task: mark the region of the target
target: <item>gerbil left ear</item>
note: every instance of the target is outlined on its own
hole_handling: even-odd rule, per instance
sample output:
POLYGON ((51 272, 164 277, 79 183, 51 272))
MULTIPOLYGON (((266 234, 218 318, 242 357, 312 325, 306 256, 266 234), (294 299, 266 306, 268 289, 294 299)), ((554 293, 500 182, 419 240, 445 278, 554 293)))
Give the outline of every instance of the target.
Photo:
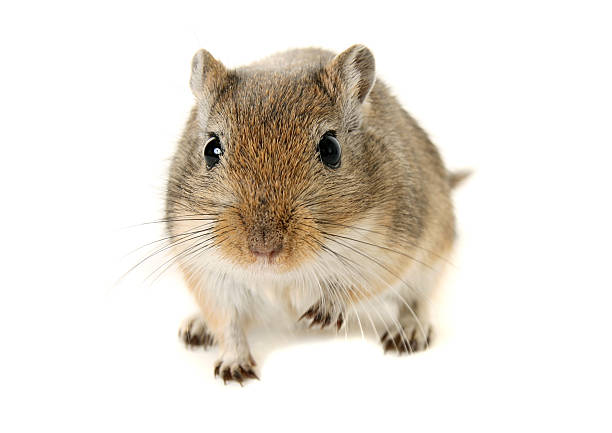
POLYGON ((344 91, 354 98, 360 103, 364 101, 375 83, 375 63, 374 56, 368 48, 362 45, 354 45, 336 56, 328 66, 328 71, 339 77, 344 91))
POLYGON ((223 64, 217 60, 206 50, 200 49, 194 56, 192 60, 192 72, 190 80, 190 86, 194 95, 200 100, 209 98, 214 94, 215 90, 221 88, 227 76, 227 71, 223 64))
POLYGON ((332 59, 325 69, 326 80, 331 86, 330 90, 338 96, 344 113, 346 126, 349 131, 358 128, 361 122, 361 106, 367 97, 374 85, 375 81, 375 63, 374 56, 368 48, 362 45, 354 45, 332 59))

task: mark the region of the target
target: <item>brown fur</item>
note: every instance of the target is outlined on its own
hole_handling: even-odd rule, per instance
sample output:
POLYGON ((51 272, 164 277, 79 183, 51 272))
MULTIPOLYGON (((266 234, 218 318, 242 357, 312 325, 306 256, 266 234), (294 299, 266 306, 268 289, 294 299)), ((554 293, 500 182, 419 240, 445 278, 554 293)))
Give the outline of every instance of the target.
MULTIPOLYGON (((210 217, 210 244, 223 259, 240 269, 247 269, 259 260, 252 251, 259 248, 277 248, 281 251, 269 260, 278 275, 296 270, 323 257, 329 235, 346 236, 348 226, 358 226, 367 220, 375 226, 371 239, 375 246, 358 245, 361 252, 379 257, 389 272, 378 281, 345 293, 343 300, 349 303, 377 294, 400 279, 405 270, 418 264, 417 256, 427 265, 436 262, 452 245, 454 237, 454 220, 451 202, 449 176, 436 149, 425 133, 400 105, 382 81, 374 79, 374 59, 367 47, 355 46, 337 56, 330 52, 316 49, 295 50, 279 54, 246 67, 229 70, 202 49, 194 58, 191 85, 197 101, 189 119, 171 167, 167 191, 167 214, 169 235, 177 236, 203 223, 180 221, 192 215, 210 217), (341 167, 333 170, 323 165, 317 152, 317 143, 327 131, 334 131, 342 149, 341 167), (225 151, 220 162, 209 170, 203 160, 203 146, 210 134, 217 134, 225 151), (390 253, 399 249, 406 254, 390 253)), ((223 346, 225 339, 224 330, 234 318, 231 308, 207 297, 205 277, 196 275, 183 259, 179 260, 215 339, 223 346)))

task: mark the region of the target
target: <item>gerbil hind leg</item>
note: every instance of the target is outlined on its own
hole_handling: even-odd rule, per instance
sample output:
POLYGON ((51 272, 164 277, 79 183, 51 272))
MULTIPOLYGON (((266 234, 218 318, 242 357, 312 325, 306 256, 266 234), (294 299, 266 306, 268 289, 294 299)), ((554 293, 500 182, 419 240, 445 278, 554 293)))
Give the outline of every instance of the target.
POLYGON ((417 352, 428 349, 435 335, 431 321, 434 296, 440 288, 441 279, 447 264, 447 260, 438 260, 426 266, 411 267, 397 289, 391 291, 392 297, 399 307, 397 319, 399 325, 397 331, 384 333, 381 337, 381 343, 385 352, 392 351, 400 354, 417 352))

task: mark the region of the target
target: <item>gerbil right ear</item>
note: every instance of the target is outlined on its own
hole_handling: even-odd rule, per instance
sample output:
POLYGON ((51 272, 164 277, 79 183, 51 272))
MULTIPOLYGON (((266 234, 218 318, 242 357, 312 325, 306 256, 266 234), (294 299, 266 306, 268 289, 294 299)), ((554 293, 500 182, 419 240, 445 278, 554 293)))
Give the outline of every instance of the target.
POLYGON ((357 128, 361 121, 361 105, 365 100, 375 83, 375 65, 374 56, 368 48, 362 45, 353 45, 353 46, 334 57, 324 69, 324 81, 332 94, 336 94, 343 108, 348 129, 357 128))
POLYGON ((361 103, 365 100, 373 86, 375 81, 375 63, 374 56, 368 48, 362 45, 354 45, 336 56, 327 67, 328 71, 339 78, 344 91, 361 103))
POLYGON ((227 75, 227 70, 223 64, 217 60, 206 50, 200 49, 194 56, 192 62, 192 72, 190 82, 190 86, 193 93, 198 99, 206 99, 210 97, 214 89, 220 89, 227 75))

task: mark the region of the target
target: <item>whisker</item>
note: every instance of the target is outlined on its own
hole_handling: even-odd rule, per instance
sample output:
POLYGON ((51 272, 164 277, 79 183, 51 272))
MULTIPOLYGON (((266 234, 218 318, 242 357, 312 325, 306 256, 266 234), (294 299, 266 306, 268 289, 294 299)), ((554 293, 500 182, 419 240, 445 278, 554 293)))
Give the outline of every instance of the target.
POLYGON ((167 236, 151 242, 149 242, 127 253, 124 257, 126 257, 148 246, 161 242, 179 237, 185 237, 185 236, 203 232, 208 229, 200 229, 208 224, 203 224, 193 228, 195 230, 167 236))
MULTIPOLYGON (((392 252, 401 255, 410 259, 413 261, 433 270, 433 269, 430 265, 419 260, 405 253, 383 246, 375 244, 365 241, 345 236, 335 234, 323 231, 319 231, 324 235, 330 236, 357 242, 392 252)), ((307 226, 315 229, 315 227, 307 226)))
MULTIPOLYGON (((372 304, 371 298, 375 296, 373 296, 365 290, 366 284, 362 285, 359 283, 352 284, 348 281, 353 290, 357 289, 362 295, 361 301, 367 302, 370 307, 378 316, 386 330, 390 333, 390 331, 385 321, 377 310, 372 304)), ((307 233, 307 237, 311 238, 316 243, 318 243, 323 250, 332 255, 333 258, 339 261, 344 268, 355 262, 353 261, 330 248, 329 248, 316 239, 311 234, 307 233)), ((346 296, 348 302, 342 303, 351 305, 358 319, 359 316, 355 307, 354 302, 350 302, 350 294, 348 288, 333 284, 328 291, 333 295, 335 291, 332 289, 335 287, 341 290, 346 296)), ((365 312, 376 335, 380 335, 367 309, 366 308, 365 312)), ((376 299, 383 307, 386 307, 377 296, 376 299)), ((362 274, 356 269, 355 269, 360 276, 362 274)), ((393 319, 389 312, 387 311, 390 318, 393 319)), ((355 276, 348 274, 350 278, 355 276)), ((397 331, 401 332, 399 326, 397 331)), ((337 268, 334 273, 338 273, 337 268)), ((336 296, 340 296, 339 292, 336 296)))
POLYGON ((129 269, 119 278, 115 284, 117 284, 133 271, 144 263, 149 260, 153 257, 169 249, 182 244, 198 238, 205 235, 214 233, 216 229, 211 230, 210 228, 198 232, 197 234, 191 235, 175 240, 167 245, 160 248, 145 257, 139 261, 129 269))
MULTIPOLYGON (((416 292, 415 288, 411 286, 398 275, 391 271, 390 269, 371 257, 364 253, 331 237, 324 237, 327 239, 337 243, 342 246, 351 250, 365 258, 373 262, 396 278, 400 281, 407 287, 414 292, 416 292)), ((388 287, 398 296, 407 307, 413 316, 418 325, 419 329, 423 336, 424 340, 427 340, 427 336, 421 323, 416 314, 407 302, 393 290, 391 286, 388 287)))
POLYGON ((152 282, 157 281, 161 276, 164 273, 177 262, 183 255, 187 254, 186 258, 193 253, 198 251, 202 251, 202 249, 214 244, 216 237, 227 232, 228 231, 223 231, 212 235, 202 241, 198 242, 195 244, 186 248, 181 252, 172 257, 168 260, 158 267, 145 278, 145 281, 150 278, 156 273, 159 274, 154 278, 152 282))
MULTIPOLYGON (((365 232, 376 234, 383 237, 387 237, 389 235, 374 230, 358 227, 353 225, 349 225, 333 222, 327 220, 314 218, 315 222, 320 225, 337 226, 365 232)), ((447 258, 438 254, 434 251, 433 251, 415 243, 410 242, 402 238, 401 242, 405 243, 410 246, 416 248, 420 249, 442 260, 450 265, 455 267, 455 265, 447 258)), ((389 249, 391 251, 401 254, 401 253, 395 250, 389 249)))
MULTIPOLYGON (((342 256, 336 253, 333 249, 329 249, 337 258, 344 265, 345 269, 349 266, 358 274, 363 278, 366 283, 362 285, 358 282, 352 283, 349 280, 350 287, 354 290, 356 289, 362 296, 359 302, 366 301, 371 309, 375 312, 388 333, 391 334, 386 322, 381 315, 377 308, 372 305, 372 301, 378 301, 379 305, 383 306, 386 310, 388 316, 394 324, 399 333, 405 335, 402 328, 393 317, 384 303, 380 298, 380 296, 368 292, 365 287, 367 286, 367 278, 365 278, 359 269, 354 266, 358 265, 354 261, 347 257, 342 258, 342 256)), ((380 336, 369 314, 368 310, 366 310, 375 333, 380 336)), ((394 340, 392 341, 398 352, 399 350, 394 340)), ((349 274, 348 278, 353 280, 354 276, 349 274)), ((347 288, 343 288, 347 295, 349 295, 347 288)))

